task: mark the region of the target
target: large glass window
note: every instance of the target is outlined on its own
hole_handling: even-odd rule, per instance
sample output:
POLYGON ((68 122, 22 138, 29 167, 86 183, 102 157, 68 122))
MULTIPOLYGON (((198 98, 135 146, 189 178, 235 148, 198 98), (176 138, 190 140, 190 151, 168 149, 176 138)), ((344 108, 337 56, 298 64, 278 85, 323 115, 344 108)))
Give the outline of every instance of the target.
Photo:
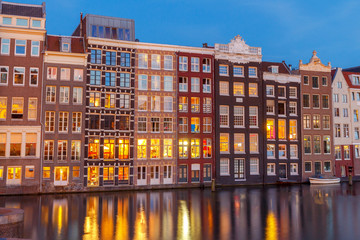
POLYGON ((154 91, 160 91, 160 76, 154 75, 152 76, 151 77, 151 90, 154 91))
POLYGON ((115 140, 112 138, 104 138, 104 146, 103 150, 104 154, 104 159, 114 159, 115 153, 115 140))
POLYGON ((203 157, 206 158, 211 158, 212 154, 212 142, 210 138, 204 138, 203 141, 203 157))
POLYGON ((259 152, 258 143, 258 134, 250 134, 249 140, 250 146, 250 153, 257 153, 259 152))
POLYGON ((191 139, 191 158, 200 158, 200 139, 196 138, 195 139, 191 139))
POLYGON ((67 160, 67 141, 65 140, 58 140, 58 149, 57 154, 58 152, 57 156, 59 161, 63 161, 67 160))
POLYGON ((15 55, 25 55, 26 53, 26 40, 15 40, 15 55))
POLYGON ((244 153, 245 151, 245 135, 242 133, 235 133, 234 136, 234 152, 237 153, 244 153))
POLYGON ((26 141, 25 152, 25 156, 36 156, 37 140, 37 134, 35 133, 26 133, 26 141))
POLYGON ((91 137, 89 138, 88 155, 88 159, 99 159, 100 155, 100 143, 99 138, 95 137, 91 137))
POLYGON ((234 106, 234 127, 244 127, 244 107, 242 106, 234 106))
POLYGON ((23 67, 14 67, 14 75, 13 84, 16 85, 24 85, 25 79, 25 68, 23 67))
POLYGON ((173 144, 172 139, 164 139, 163 153, 163 157, 166 158, 172 158, 173 156, 173 144))
POLYGON ((110 86, 115 87, 116 85, 116 73, 114 72, 105 72, 105 86, 110 86))
POLYGON ((191 132, 194 133, 200 133, 200 119, 201 118, 193 117, 191 119, 191 132))
POLYGON ((229 127, 229 106, 222 105, 218 106, 220 107, 220 127, 229 127))
POLYGON ((267 139, 275 139, 276 135, 275 137, 275 123, 274 119, 267 119, 266 124, 267 135, 267 139))
POLYGON ((191 97, 191 112, 194 113, 199 113, 200 111, 200 98, 198 97, 191 97))
POLYGON ((97 71, 91 70, 90 73, 90 85, 101 85, 101 71, 97 71))
POLYGON ((81 153, 81 141, 77 140, 73 140, 72 142, 71 140, 71 160, 74 161, 80 161, 81 153))
POLYGON ((188 143, 189 145, 188 139, 179 139, 179 157, 182 158, 188 158, 188 143))
POLYGON ((137 158, 140 159, 145 159, 147 155, 147 140, 145 139, 138 139, 137 144, 137 158))
POLYGON ((220 153, 228 153, 229 151, 229 134, 225 133, 220 133, 220 139, 219 143, 220 147, 220 153))
POLYGON ((160 64, 161 60, 160 55, 156 54, 152 54, 151 57, 151 68, 154 69, 159 69, 161 68, 160 64))

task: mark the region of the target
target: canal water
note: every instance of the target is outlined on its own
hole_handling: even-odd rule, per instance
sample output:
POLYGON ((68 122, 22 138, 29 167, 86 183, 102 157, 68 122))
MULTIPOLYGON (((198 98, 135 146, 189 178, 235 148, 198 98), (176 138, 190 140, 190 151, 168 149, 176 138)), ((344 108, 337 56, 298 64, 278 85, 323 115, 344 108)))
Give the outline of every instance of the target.
POLYGON ((24 223, 20 226, 19 237, 31 239, 82 239, 86 240, 109 239, 167 239, 204 239, 208 240, 227 239, 318 239, 360 239, 360 183, 356 183, 351 188, 347 184, 326 186, 295 185, 291 186, 268 186, 225 188, 219 189, 214 193, 207 189, 156 190, 137 192, 123 192, 30 196, 18 196, 0 197, 0 207, 17 208, 24 209, 24 223))

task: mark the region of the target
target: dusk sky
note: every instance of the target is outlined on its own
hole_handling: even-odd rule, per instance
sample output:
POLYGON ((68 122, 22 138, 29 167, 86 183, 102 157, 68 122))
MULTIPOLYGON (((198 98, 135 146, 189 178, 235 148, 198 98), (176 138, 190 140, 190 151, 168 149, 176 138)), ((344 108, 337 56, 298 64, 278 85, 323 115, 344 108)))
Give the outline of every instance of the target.
MULTIPOLYGON (((101 15, 135 19, 135 36, 142 42, 146 42, 193 46, 200 46, 206 42, 210 45, 217 43, 228 43, 234 36, 241 35, 249 46, 262 47, 264 61, 284 61, 297 67, 300 58, 306 63, 310 59, 313 50, 317 50, 318 54, 323 63, 331 62, 332 67, 351 67, 360 65, 360 32, 359 23, 360 1, 356 0, 347 1, 277 0, 272 1, 266 0, 224 0, 220 1, 208 0, 148 0, 144 1, 136 0, 105 0, 101 1, 89 0, 46 0, 47 10, 47 29, 49 34, 70 35, 79 23, 80 12, 101 15)), ((41 4, 42 0, 17 0, 13 2, 41 4)))

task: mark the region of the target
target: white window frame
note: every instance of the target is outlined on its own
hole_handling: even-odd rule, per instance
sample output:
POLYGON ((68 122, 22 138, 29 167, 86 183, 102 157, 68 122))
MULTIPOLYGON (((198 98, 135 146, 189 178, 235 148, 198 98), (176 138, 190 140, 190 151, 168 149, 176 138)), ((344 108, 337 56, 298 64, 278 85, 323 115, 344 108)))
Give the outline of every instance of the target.
POLYGON ((39 56, 40 54, 40 41, 31 41, 31 56, 39 56), (33 53, 35 49, 36 51, 36 52, 34 55, 33 53))
POLYGON ((2 38, 1 41, 1 55, 10 55, 11 40, 10 39, 2 38), (8 46, 8 49, 6 53, 4 47, 7 46, 8 46), (7 40, 9 41, 6 41, 7 40))
POLYGON ((17 56, 26 56, 26 50, 27 40, 19 39, 15 39, 14 55, 17 56), (17 48, 16 50, 17 46, 23 46, 24 48, 24 53, 17 53, 17 48), (25 44, 19 42, 21 41, 25 41, 25 44))

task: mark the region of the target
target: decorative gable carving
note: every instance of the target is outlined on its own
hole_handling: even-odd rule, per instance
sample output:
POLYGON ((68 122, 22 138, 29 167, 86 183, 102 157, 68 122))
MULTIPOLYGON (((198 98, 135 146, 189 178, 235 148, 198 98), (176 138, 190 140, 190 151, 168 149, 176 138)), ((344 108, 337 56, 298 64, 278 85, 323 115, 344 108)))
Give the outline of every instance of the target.
POLYGON ((321 63, 320 58, 316 55, 317 53, 314 49, 313 54, 308 64, 303 64, 302 60, 299 61, 299 70, 310 71, 330 72, 331 72, 331 65, 329 61, 327 66, 321 63))

